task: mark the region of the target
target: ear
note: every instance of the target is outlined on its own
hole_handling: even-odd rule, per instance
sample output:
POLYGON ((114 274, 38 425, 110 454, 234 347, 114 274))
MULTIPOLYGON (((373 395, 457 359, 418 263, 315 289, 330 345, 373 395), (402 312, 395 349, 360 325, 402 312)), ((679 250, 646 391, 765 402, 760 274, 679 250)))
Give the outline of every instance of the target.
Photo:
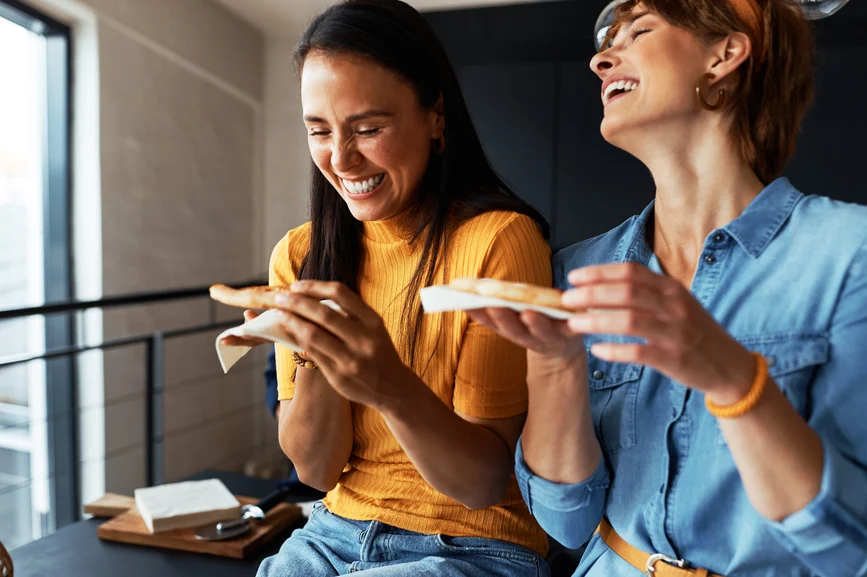
POLYGON ((432 139, 437 139, 443 136, 445 128, 444 101, 443 95, 441 92, 432 110, 433 114, 432 113, 433 127, 432 125, 433 132, 432 139))
POLYGON ((744 33, 737 32, 730 35, 716 43, 712 48, 714 59, 710 71, 715 77, 714 83, 724 79, 729 77, 751 56, 753 48, 750 38, 744 33))

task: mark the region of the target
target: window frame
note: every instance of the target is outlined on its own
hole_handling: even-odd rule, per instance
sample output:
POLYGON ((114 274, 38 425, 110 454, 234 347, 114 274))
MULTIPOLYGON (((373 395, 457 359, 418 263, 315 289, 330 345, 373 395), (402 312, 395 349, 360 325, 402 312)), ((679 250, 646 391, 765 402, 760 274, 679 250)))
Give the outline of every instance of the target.
MULTIPOLYGON (((72 258, 71 161, 72 60, 70 27, 18 0, 0 0, 0 16, 44 38, 46 42, 46 111, 43 139, 43 187, 44 299, 46 303, 70 300, 73 294, 72 258)), ((77 392, 75 358, 69 357, 45 361, 48 445, 50 485, 50 506, 54 517, 40 519, 42 535, 81 519, 77 392)), ((49 350, 75 345, 75 322, 69 314, 45 316, 45 348, 49 350)))

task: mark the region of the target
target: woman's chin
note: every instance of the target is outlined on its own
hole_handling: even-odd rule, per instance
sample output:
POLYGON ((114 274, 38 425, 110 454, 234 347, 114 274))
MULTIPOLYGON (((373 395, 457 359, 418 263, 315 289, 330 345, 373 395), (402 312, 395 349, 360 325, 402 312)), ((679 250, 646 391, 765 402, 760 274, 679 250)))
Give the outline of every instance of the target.
POLYGON ((636 130, 632 123, 623 122, 623 119, 611 118, 607 118, 602 121, 600 128, 601 135, 606 142, 618 148, 631 153, 631 149, 635 148, 635 144, 638 142, 640 134, 636 132, 636 130))
POLYGON ((348 201, 347 205, 353 217, 357 220, 363 222, 372 222, 386 220, 392 216, 388 210, 381 206, 375 206, 365 203, 355 203, 348 201))
POLYGON ((602 136, 608 143, 617 145, 614 143, 618 139, 618 135, 625 129, 622 119, 606 117, 602 121, 600 127, 600 132, 602 136))

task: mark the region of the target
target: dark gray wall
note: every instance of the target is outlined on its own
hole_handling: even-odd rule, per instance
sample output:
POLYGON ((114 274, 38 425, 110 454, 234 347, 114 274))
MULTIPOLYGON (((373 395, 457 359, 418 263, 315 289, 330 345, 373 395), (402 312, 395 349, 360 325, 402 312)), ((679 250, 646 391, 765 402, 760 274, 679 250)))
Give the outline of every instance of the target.
MULTIPOLYGON (((598 133, 602 114, 598 79, 587 66, 593 54, 592 26, 605 1, 577 0, 428 13, 427 17, 440 36, 456 68, 475 123, 491 161, 511 185, 546 216, 553 227, 552 244, 557 248, 603 233, 640 211, 654 195, 649 172, 635 159, 606 143, 598 133)), ((861 182, 861 167, 867 156, 867 2, 855 0, 836 15, 817 24, 820 48, 817 72, 817 100, 805 122, 796 157, 785 172, 802 191, 867 204, 867 187, 861 182)))

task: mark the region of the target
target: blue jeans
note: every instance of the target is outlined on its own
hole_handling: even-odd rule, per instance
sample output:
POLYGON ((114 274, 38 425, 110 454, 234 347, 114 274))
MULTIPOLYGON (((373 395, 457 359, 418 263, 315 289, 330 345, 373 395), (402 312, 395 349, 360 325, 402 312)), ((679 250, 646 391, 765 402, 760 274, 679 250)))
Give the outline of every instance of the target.
POLYGON ((520 546, 492 539, 455 537, 422 534, 395 528, 377 521, 353 521, 331 513, 321 502, 316 504, 305 527, 297 530, 285 542, 277 554, 264 560, 256 577, 328 577, 363 571, 371 577, 437 576, 452 577, 550 577, 547 563, 537 554, 520 546))

